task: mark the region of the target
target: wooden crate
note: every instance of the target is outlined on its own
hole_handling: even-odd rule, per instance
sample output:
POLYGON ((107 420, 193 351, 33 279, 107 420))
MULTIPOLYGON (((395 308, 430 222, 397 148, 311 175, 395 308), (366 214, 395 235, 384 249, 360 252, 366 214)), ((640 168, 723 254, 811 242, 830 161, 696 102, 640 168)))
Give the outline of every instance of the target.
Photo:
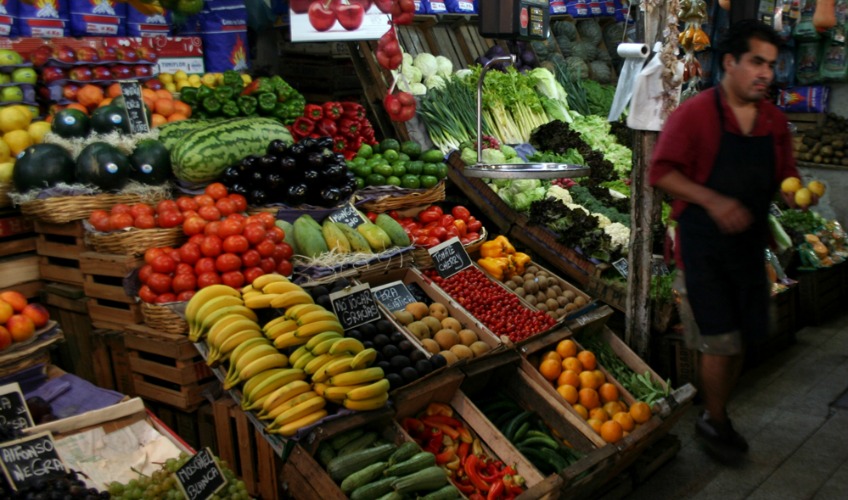
MULTIPOLYGON (((601 279, 598 275, 589 276, 584 286, 587 292, 591 295, 608 304, 617 310, 627 313, 626 306, 627 296, 626 283, 622 282, 614 282, 601 279)), ((661 333, 667 331, 674 322, 677 315, 677 309, 672 301, 664 302, 651 298, 651 325, 654 330, 661 333)))
POLYGON ((91 252, 83 252, 80 256, 80 268, 84 278, 83 285, 86 295, 90 298, 89 305, 89 313, 95 326, 101 328, 121 329, 128 324, 134 324, 143 322, 143 317, 140 306, 134 297, 127 295, 124 286, 124 281, 133 270, 141 266, 143 261, 141 257, 91 252))
MULTIPOLYGON (((280 498, 282 483, 289 478, 284 472, 283 462, 260 432, 256 430, 245 414, 230 397, 224 397, 216 400, 211 404, 217 440, 218 455, 245 483, 248 493, 253 497, 264 499, 280 498)), ((321 498, 323 497, 301 496, 304 492, 299 490, 295 498, 321 498)), ((291 457, 287 463, 291 463, 291 457)))
POLYGON ((799 302, 800 308, 798 314, 800 321, 807 325, 820 325, 842 311, 845 294, 845 270, 848 265, 844 262, 830 267, 818 269, 814 271, 799 271, 797 276, 800 295, 799 302))
POLYGON ((98 380, 95 374, 95 365, 91 362, 94 351, 92 335, 93 329, 87 307, 88 300, 82 288, 75 286, 57 283, 50 283, 45 286, 41 294, 41 303, 46 306, 52 318, 58 321, 65 335, 66 342, 59 346, 54 353, 54 358, 57 365, 66 371, 74 374, 96 384, 98 380))
POLYGON ((38 282, 40 278, 39 265, 39 257, 34 254, 20 254, 6 257, 0 260, 0 289, 17 289, 17 287, 27 283, 38 282))
POLYGON ((101 387, 113 390, 129 395, 134 394, 133 381, 129 365, 128 353, 124 341, 123 331, 102 329, 94 329, 92 333, 91 341, 92 345, 92 362, 96 384, 101 387))
POLYGON ((216 433, 213 404, 207 402, 201 405, 195 410, 190 412, 179 410, 164 404, 146 401, 145 404, 151 412, 155 414, 166 426, 174 431, 184 441, 194 449, 198 450, 209 447, 214 454, 218 455, 218 439, 216 433))
POLYGON ((124 339, 127 350, 135 394, 149 400, 170 405, 183 411, 192 411, 205 401, 203 392, 219 383, 193 344, 184 335, 176 335, 160 332, 143 325, 126 325, 124 339))
POLYGON ((86 249, 84 242, 84 229, 81 221, 76 221, 63 224, 54 224, 35 221, 34 227, 37 234, 36 251, 39 256, 40 275, 42 279, 76 285, 83 285, 83 277, 79 262, 80 256, 86 249))
POLYGON ((33 224, 30 219, 25 218, 16 211, 8 210, 2 210, 0 213, 0 257, 5 257, 13 255, 35 252, 36 248, 36 238, 33 224))

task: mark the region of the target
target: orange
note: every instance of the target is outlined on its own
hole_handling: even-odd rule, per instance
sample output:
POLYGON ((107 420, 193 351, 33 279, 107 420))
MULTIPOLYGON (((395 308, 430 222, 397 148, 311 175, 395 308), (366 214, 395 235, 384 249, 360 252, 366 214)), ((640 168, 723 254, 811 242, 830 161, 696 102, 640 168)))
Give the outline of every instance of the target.
POLYGON ((590 418, 586 421, 589 425, 595 432, 600 434, 602 429, 603 421, 602 423, 599 419, 590 418))
POLYGON ((590 417, 602 421, 600 422, 605 422, 610 419, 610 415, 602 408, 594 408, 589 412, 590 417))
POLYGON ((602 402, 607 403, 607 402, 616 401, 619 399, 619 392, 616 386, 610 383, 603 383, 598 389, 599 394, 602 402))
POLYGON ((180 113, 174 112, 168 117, 168 121, 171 122, 184 120, 188 118, 186 115, 180 113))
POLYGON ((113 98, 109 97, 107 97, 103 99, 98 106, 99 107, 103 107, 108 105, 111 104, 113 98))
POLYGON ((571 370, 578 374, 583 371, 583 367, 578 358, 572 356, 565 358, 562 362, 562 367, 565 369, 571 370))
POLYGON ((143 101, 146 107, 152 110, 155 109, 155 103, 156 99, 154 98, 143 97, 143 101))
POLYGON ((588 415, 589 415, 588 411, 583 405, 579 404, 575 404, 574 403, 573 408, 577 414, 578 413, 584 420, 588 419, 588 415))
POLYGON ((167 123, 168 120, 163 116, 157 113, 153 113, 151 116, 151 126, 153 127, 157 127, 167 123))
POLYGON ((542 356, 542 360, 555 359, 558 363, 562 363, 562 359, 556 351, 548 351, 542 356))
MULTIPOLYGON (((110 98, 114 98, 118 96, 122 95, 121 88, 119 83, 113 83, 108 87, 106 91, 106 95, 110 98)), ((144 89, 142 89, 142 94, 144 94, 144 89)))
POLYGON ((620 424, 623 430, 627 432, 632 431, 635 427, 635 423, 633 419, 629 413, 624 412, 620 412, 613 415, 612 419, 620 424))
POLYGON ((160 98, 155 100, 154 111, 158 113, 167 118, 175 112, 173 101, 172 99, 162 99, 160 98))
POLYGON ((75 109, 80 111, 86 114, 88 116, 89 112, 87 108, 81 104, 77 103, 71 103, 66 106, 65 109, 75 109))
POLYGON ((192 111, 191 106, 184 102, 175 99, 174 104, 175 112, 183 114, 187 117, 191 117, 192 111))
POLYGON ((547 380, 552 381, 557 380, 561 372, 561 368, 560 364, 556 360, 549 359, 542 361, 539 367, 540 372, 547 380))
POLYGON ((569 404, 573 404, 577 403, 578 399, 578 392, 576 387, 569 385, 559 385, 556 390, 569 404))
POLYGON ((602 438, 605 441, 609 443, 614 443, 623 438, 623 428, 616 420, 610 420, 603 423, 600 428, 600 434, 602 438))
POLYGON ((587 370, 594 370, 597 365, 595 354, 590 351, 584 350, 577 354, 577 358, 581 361, 582 366, 587 370))
POLYGON ((576 356, 577 350, 577 345, 572 339, 566 339, 559 342, 556 348, 556 351, 563 359, 576 356))
POLYGON ((650 407, 645 403, 640 401, 632 404, 629 411, 630 415, 636 423, 640 423, 639 424, 647 422, 652 416, 650 407))
POLYGON ((580 380, 578 375, 574 371, 570 370, 563 370, 559 377, 557 381, 558 385, 568 385, 577 388, 580 386, 580 380))
POLYGON ((173 98, 173 94, 169 91, 165 89, 160 89, 155 91, 155 92, 157 99, 161 99, 174 100, 173 98))
POLYGON ((585 407, 590 410, 596 408, 600 406, 599 398, 597 393, 594 389, 588 388, 583 388, 578 392, 579 398, 579 403, 585 407))
POLYGON ((599 385, 593 373, 589 371, 584 371, 579 374, 580 384, 580 388, 598 389, 599 385))
POLYGON ((598 388, 599 387, 605 383, 606 381, 605 375, 601 371, 596 369, 592 371, 595 377, 598 388))
POLYGON ((610 401, 603 404, 603 407, 608 414, 612 416, 618 413, 625 412, 628 412, 625 406, 622 402, 618 401, 610 401))
POLYGON ((142 98, 146 100, 150 100, 155 102, 158 98, 155 90, 148 88, 142 88, 142 98))

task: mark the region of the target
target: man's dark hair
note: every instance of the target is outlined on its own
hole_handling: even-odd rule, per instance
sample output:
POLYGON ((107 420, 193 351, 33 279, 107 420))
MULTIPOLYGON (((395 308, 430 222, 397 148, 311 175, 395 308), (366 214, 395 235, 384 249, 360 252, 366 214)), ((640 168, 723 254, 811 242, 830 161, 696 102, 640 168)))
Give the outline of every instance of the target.
POLYGON ((773 28, 759 21, 752 19, 746 19, 733 24, 728 29, 723 35, 716 47, 719 57, 722 58, 726 54, 731 54, 737 62, 742 55, 750 50, 750 40, 753 38, 769 43, 779 48, 782 44, 781 38, 773 28))

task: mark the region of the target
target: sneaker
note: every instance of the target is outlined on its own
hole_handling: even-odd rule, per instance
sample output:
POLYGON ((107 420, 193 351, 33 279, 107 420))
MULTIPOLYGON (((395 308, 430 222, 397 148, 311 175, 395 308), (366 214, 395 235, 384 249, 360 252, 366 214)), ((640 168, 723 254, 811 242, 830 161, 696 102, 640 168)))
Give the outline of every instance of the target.
POLYGON ((745 438, 736 431, 729 420, 722 422, 717 422, 709 418, 709 414, 705 409, 699 416, 696 422, 696 434, 704 440, 709 445, 714 448, 740 453, 744 453, 748 451, 749 446, 745 438))

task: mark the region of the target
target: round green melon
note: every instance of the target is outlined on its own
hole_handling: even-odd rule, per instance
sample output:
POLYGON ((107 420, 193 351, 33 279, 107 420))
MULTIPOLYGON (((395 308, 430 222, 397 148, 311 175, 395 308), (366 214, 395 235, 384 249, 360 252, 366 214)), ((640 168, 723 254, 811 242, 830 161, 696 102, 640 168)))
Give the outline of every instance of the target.
POLYGON ((75 181, 75 167, 73 159, 69 153, 62 147, 54 144, 43 143, 28 147, 16 158, 13 173, 13 183, 17 192, 25 192, 35 188, 43 188, 53 186, 61 182, 71 184, 75 181))
POLYGON ((160 185, 173 177, 173 174, 169 152, 161 142, 153 139, 147 139, 139 142, 129 159, 131 164, 130 178, 142 183, 152 185, 160 185))
POLYGON ((104 191, 117 191, 123 188, 129 181, 131 168, 129 159, 115 147, 105 142, 98 141, 90 144, 83 149, 76 161, 76 177, 78 182, 93 185, 104 191))
POLYGON ((64 138, 83 138, 89 135, 91 128, 90 118, 84 113, 76 109, 65 109, 55 114, 51 126, 51 131, 64 138))

